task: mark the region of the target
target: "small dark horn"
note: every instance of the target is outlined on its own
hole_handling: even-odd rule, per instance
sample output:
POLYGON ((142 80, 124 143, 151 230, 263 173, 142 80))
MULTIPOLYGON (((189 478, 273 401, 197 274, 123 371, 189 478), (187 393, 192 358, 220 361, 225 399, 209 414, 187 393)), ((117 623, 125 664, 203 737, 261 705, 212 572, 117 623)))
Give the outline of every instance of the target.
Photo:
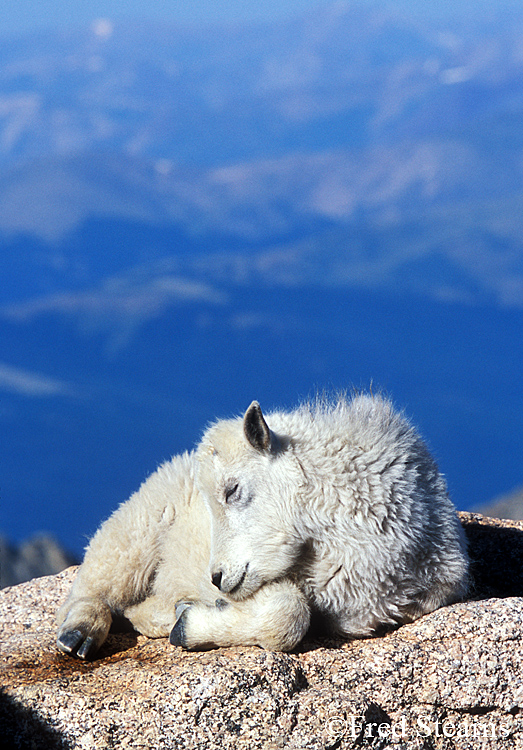
POLYGON ((257 401, 253 401, 245 413, 243 423, 245 436, 250 445, 258 451, 265 453, 270 452, 276 448, 277 438, 268 426, 265 420, 260 406, 257 401))

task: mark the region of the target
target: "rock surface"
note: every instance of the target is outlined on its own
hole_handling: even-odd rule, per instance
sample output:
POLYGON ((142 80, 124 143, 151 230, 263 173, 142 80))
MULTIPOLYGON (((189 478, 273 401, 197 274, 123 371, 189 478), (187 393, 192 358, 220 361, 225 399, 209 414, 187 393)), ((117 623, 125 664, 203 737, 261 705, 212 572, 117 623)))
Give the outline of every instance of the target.
POLYGON ((382 637, 346 643, 308 640, 292 654, 271 653, 255 648, 220 649, 202 653, 189 653, 169 645, 166 639, 153 641, 133 633, 111 634, 98 659, 85 664, 56 652, 54 614, 74 578, 74 568, 49 578, 41 578, 0 592, 1 652, 0 726, 8 748, 146 748, 164 750, 175 748, 323 749, 332 748, 404 748, 424 750, 523 748, 523 670, 520 663, 523 644, 523 522, 499 521, 463 512, 461 518, 469 537, 475 583, 471 600, 439 610, 382 637))

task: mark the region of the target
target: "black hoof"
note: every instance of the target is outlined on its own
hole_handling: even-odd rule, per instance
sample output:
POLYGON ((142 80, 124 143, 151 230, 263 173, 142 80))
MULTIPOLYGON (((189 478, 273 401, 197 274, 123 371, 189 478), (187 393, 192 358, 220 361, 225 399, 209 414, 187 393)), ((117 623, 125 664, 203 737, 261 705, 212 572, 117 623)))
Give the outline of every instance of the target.
POLYGON ((185 622, 186 616, 185 614, 186 610, 184 610, 177 620, 174 626, 171 631, 169 638, 171 645, 176 646, 180 646, 186 648, 186 643, 185 622))
POLYGON ((78 648, 77 652, 77 656, 82 659, 87 659, 95 654, 96 649, 93 637, 87 637, 82 645, 78 648))
POLYGON ((175 617, 177 621, 185 611, 192 605, 192 601, 180 600, 175 605, 175 617))
POLYGON ((60 650, 70 655, 76 656, 84 660, 89 658, 94 655, 96 648, 94 638, 90 636, 86 637, 80 630, 70 630, 58 636, 57 645, 60 650))
POLYGON ((79 644, 80 644, 84 637, 83 633, 78 630, 73 630, 65 632, 58 637, 57 642, 58 648, 64 652, 69 654, 74 653, 79 644))

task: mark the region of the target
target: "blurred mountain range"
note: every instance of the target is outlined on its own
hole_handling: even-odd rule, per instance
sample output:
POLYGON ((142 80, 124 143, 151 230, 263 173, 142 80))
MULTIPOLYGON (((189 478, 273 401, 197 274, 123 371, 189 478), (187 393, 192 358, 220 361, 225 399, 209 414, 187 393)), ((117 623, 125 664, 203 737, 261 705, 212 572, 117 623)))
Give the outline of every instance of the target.
POLYGON ((19 541, 37 528, 50 529, 76 550, 115 504, 125 498, 158 462, 194 443, 208 419, 242 411, 254 397, 269 405, 292 405, 318 388, 378 385, 386 389, 414 416, 436 451, 460 507, 485 502, 521 483, 523 392, 521 380, 523 300, 523 9, 482 11, 466 17, 432 17, 338 1, 296 20, 262 25, 193 28, 95 20, 90 27, 1 40, 0 59, 0 427, 9 438, 4 454, 0 527, 19 541))
POLYGON ((0 589, 9 586, 13 586, 36 577, 55 574, 70 566, 79 563, 78 559, 66 551, 50 536, 40 534, 29 539, 17 546, 10 544, 4 538, 0 537, 0 589))
POLYGON ((492 517, 519 520, 523 519, 523 487, 520 486, 511 492, 496 498, 490 503, 481 508, 479 512, 481 512, 492 517))

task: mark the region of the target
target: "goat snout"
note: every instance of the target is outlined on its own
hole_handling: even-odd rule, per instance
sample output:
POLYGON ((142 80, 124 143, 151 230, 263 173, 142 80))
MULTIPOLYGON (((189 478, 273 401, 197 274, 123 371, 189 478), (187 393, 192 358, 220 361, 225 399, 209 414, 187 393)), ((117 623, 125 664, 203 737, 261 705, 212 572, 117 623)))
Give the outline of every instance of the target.
POLYGON ((220 591, 225 594, 235 595, 237 591, 242 588, 247 572, 249 566, 247 564, 244 569, 236 569, 231 572, 226 568, 211 572, 211 580, 214 586, 220 591))

